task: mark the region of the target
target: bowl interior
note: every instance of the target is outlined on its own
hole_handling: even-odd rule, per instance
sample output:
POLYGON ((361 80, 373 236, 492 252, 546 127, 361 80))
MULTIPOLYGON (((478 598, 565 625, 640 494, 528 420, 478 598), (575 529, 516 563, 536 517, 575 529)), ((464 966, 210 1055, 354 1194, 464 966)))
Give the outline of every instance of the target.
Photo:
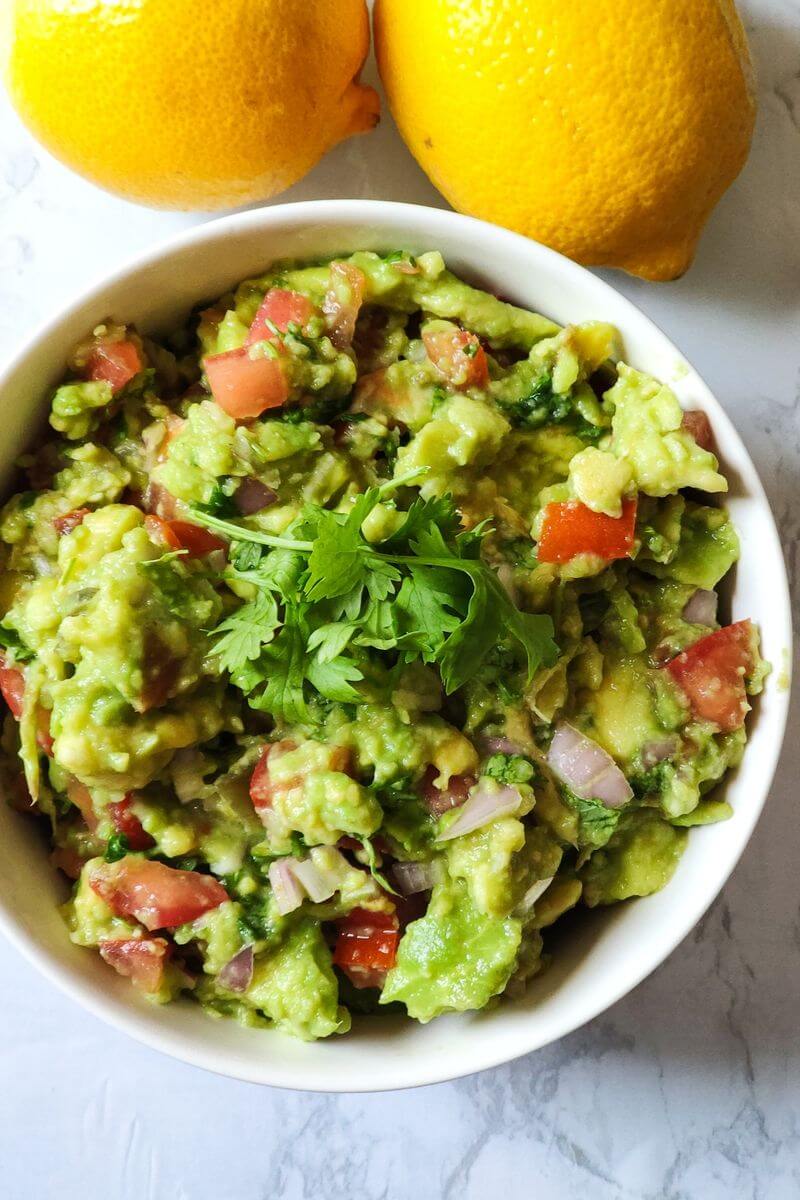
POLYGON ((728 503, 742 540, 742 558, 728 596, 732 619, 748 616, 760 623, 765 653, 775 668, 749 722, 750 743, 741 768, 722 785, 736 815, 726 824, 692 830, 686 853, 670 886, 655 896, 571 921, 551 966, 522 999, 483 1014, 444 1017, 424 1027, 392 1017, 356 1021, 351 1036, 312 1045, 210 1019, 189 1002, 157 1008, 146 1003, 92 953, 71 946, 56 908, 67 892, 49 864, 37 829, 0 803, 0 836, 7 848, 0 884, 0 926, 53 981, 98 1015, 157 1048, 204 1067, 249 1080, 305 1089, 343 1091, 388 1089, 447 1079, 506 1061, 565 1034, 609 1006, 655 968, 692 927, 722 886, 747 842, 767 793, 780 747, 789 697, 784 682, 791 637, 786 577, 775 528, 756 472, 737 434, 706 386, 659 330, 605 283, 554 253, 524 239, 452 213, 401 205, 340 201, 288 206, 243 214, 194 229, 93 290, 39 334, 0 380, 0 412, 5 433, 0 451, 0 472, 7 485, 16 455, 31 441, 46 409, 47 390, 58 380, 71 347, 105 316, 136 324, 144 331, 158 331, 182 319, 198 301, 213 298, 278 257, 313 257, 358 249, 441 249, 450 268, 477 283, 563 323, 600 319, 615 323, 622 332, 626 360, 671 384, 685 407, 702 408, 709 414, 731 489, 728 503))

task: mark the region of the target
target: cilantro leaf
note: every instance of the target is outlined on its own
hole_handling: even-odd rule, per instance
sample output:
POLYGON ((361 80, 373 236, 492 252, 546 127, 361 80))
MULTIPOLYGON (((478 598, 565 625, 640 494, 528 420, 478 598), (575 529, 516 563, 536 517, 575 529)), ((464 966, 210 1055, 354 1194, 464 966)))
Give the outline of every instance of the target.
POLYGON ((414 500, 407 512, 401 526, 387 539, 381 545, 382 549, 406 545, 420 536, 424 532, 436 527, 447 536, 455 533, 460 528, 460 520, 451 495, 441 497, 421 498, 414 500))
POLYGON ((308 575, 303 589, 309 600, 316 601, 345 595, 366 582, 369 569, 367 560, 362 552, 363 540, 360 528, 362 521, 355 522, 353 512, 342 522, 341 515, 322 509, 317 516, 316 536, 308 561, 308 575))
POLYGON ((228 557, 231 565, 236 571, 244 572, 256 569, 262 560, 263 550, 260 546, 250 542, 235 541, 231 543, 228 557))
POLYGON ((333 622, 328 624, 318 626, 311 634, 308 640, 307 647, 308 651, 317 651, 316 658, 319 663, 326 663, 338 657, 348 645, 357 629, 357 625, 353 622, 333 622))
POLYGON ((223 634, 214 646, 214 653, 219 657, 222 668, 233 672, 246 660, 256 660, 264 645, 272 640, 279 625, 278 606, 274 595, 268 591, 258 592, 254 600, 245 604, 216 627, 215 634, 223 634))
POLYGON ((109 837, 106 848, 105 855, 105 862, 112 863, 119 861, 126 856, 130 849, 128 839, 125 834, 114 833, 109 837))
POLYGON ((15 662, 26 662, 30 660, 34 657, 34 652, 28 648, 22 640, 21 636, 15 629, 0 623, 0 647, 13 651, 15 662))
POLYGON ((212 516, 223 518, 236 518, 242 515, 236 504, 233 496, 224 490, 225 479, 217 481, 213 486, 207 502, 197 505, 199 510, 212 516))
POLYGON ((292 723, 304 722, 309 716, 303 689, 305 674, 305 637, 299 615, 289 608, 286 622, 273 641, 263 649, 259 657, 252 665, 250 675, 245 674, 246 683, 255 680, 254 686, 246 689, 254 693, 256 685, 262 684, 260 692, 250 695, 250 705, 292 723))
POLYGON ((360 694, 351 684, 363 680, 363 673, 352 658, 341 656, 332 661, 322 662, 318 660, 311 661, 306 668, 306 674, 309 681, 320 694, 330 700, 345 703, 357 702, 361 700, 360 694))
POLYGON ((394 895, 401 894, 389 882, 387 876, 379 869, 377 859, 377 852, 373 843, 369 838, 365 837, 361 839, 363 849, 371 875, 383 890, 394 895))
POLYGON ((459 628, 462 618, 455 608, 452 588, 448 589, 441 577, 444 573, 431 567, 416 566, 404 580, 395 600, 400 614, 401 626, 407 640, 420 649, 425 660, 432 661, 440 650, 446 635, 459 628))

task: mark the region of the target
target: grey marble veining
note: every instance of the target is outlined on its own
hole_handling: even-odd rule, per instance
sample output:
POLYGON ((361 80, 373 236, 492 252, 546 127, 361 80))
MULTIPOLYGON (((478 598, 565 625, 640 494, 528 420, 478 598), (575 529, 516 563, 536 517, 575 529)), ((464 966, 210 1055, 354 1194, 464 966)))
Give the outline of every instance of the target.
MULTIPOLYGON (((122 1200, 317 1200, 351 1195, 429 1200, 529 1200, 796 1200, 800 1195, 800 872, 798 704, 785 754, 764 818, 730 884, 696 930, 649 980, 598 1020, 557 1044, 506 1067, 458 1082, 410 1092, 358 1097, 291 1094, 235 1083, 172 1062, 106 1028, 65 999, 0 941, 0 1193, 8 1199, 112 1197, 122 1200)), ((795 588, 800 581, 800 0, 750 0, 742 5, 758 66, 762 109, 749 166, 710 221, 695 267, 678 283, 655 286, 608 273, 608 278, 659 323, 703 374, 744 435, 775 507, 795 588)), ((151 212, 113 199, 70 174, 36 147, 0 98, 0 358, 6 357, 26 334, 75 290, 134 252, 203 217, 151 212)), ((385 119, 379 132, 335 151, 285 198, 358 195, 441 203, 385 119)))

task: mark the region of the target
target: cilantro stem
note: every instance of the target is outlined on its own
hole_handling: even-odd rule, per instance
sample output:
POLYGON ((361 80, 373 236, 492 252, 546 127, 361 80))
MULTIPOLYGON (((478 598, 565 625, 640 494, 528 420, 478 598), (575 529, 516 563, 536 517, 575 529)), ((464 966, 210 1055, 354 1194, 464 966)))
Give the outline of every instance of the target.
MULTIPOLYGON (((225 520, 213 516, 193 505, 193 518, 197 523, 222 533, 233 540, 249 542, 270 547, 305 553, 310 553, 315 545, 312 541, 293 539, 254 531, 225 520)), ((380 497, 419 478, 428 472, 428 467, 419 467, 398 478, 386 481, 374 490, 380 497)), ((371 550, 371 547, 365 546, 363 550, 371 550)))
POLYGON ((250 542, 270 547, 308 553, 313 549, 313 542, 288 538, 254 531, 227 521, 214 517, 193 507, 193 520, 197 523, 222 533, 234 540, 250 542))

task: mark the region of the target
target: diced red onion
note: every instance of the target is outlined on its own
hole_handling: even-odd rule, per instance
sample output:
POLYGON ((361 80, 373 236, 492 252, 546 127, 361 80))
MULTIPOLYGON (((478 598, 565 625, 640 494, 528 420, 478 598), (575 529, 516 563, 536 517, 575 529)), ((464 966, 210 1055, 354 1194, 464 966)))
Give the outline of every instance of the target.
POLYGON ((672 736, 648 742, 644 746, 641 753, 642 763, 645 768, 649 768, 671 757, 678 748, 678 737, 672 736))
POLYGON ((519 602, 519 592, 514 580, 514 568, 509 563, 503 563, 499 565, 496 572, 499 581, 509 597, 516 606, 519 602))
POLYGON ((205 558, 206 565, 211 572, 218 574, 222 574, 225 570, 227 566, 227 555, 225 549, 217 549, 211 551, 205 558))
POLYGON ((407 260, 399 260, 392 264, 395 270, 396 270, 402 274, 412 276, 420 273, 420 268, 407 260))
POLYGON ((553 881, 554 876, 535 881, 528 889, 518 907, 517 911, 522 915, 530 911, 538 900, 550 886, 553 881))
POLYGON ((521 745, 506 737, 479 735, 475 740, 475 744, 481 754, 486 757, 496 754, 513 755, 522 755, 526 752, 521 745))
POLYGON ((256 478, 246 478, 240 484, 234 496, 234 501, 240 513, 244 516, 253 515, 271 506, 278 498, 275 491, 256 478))
POLYGON ((241 993, 245 992, 252 981, 254 966, 254 953, 252 945, 247 945, 223 966, 217 977, 218 983, 223 987, 232 992, 241 993))
POLYGON ((427 861, 396 862, 391 869, 392 878, 398 889, 405 897, 429 890, 442 879, 442 865, 439 859, 427 861))
POLYGON ((492 787, 483 782, 473 788, 467 800, 459 810, 456 819, 436 838, 439 842, 451 840, 480 828, 494 820, 518 812, 522 797, 517 789, 507 785, 492 787))
POLYGON ((352 871, 351 865, 334 846, 313 849, 309 857, 302 859, 287 856, 272 863, 269 869, 269 877, 279 912, 283 915, 296 909, 307 897, 314 903, 320 903, 330 898, 341 886, 344 877, 352 871), (317 852, 324 850, 324 855, 317 852))
POLYGON ((330 898, 336 890, 336 880, 332 879, 330 873, 323 872, 309 859, 300 860, 294 859, 291 864, 291 870, 296 879, 313 903, 320 903, 330 898))
POLYGON ((278 859, 270 864, 268 874, 278 911, 282 915, 286 915, 299 907, 305 898, 304 892, 293 872, 292 867, 294 860, 290 858, 278 859))
POLYGON ((163 520, 172 520, 178 517, 177 499, 161 484, 151 480, 145 489, 143 497, 143 507, 146 512, 160 516, 163 520))
POLYGON ((704 589, 697 589, 686 603, 682 613, 683 619, 689 623, 711 627, 715 625, 717 616, 718 597, 715 591, 704 589))
POLYGON ((610 809, 620 808, 632 798, 632 790, 623 773, 611 757, 596 743, 579 732, 567 722, 560 722, 556 729, 547 756, 548 764, 559 779, 567 785, 577 797, 586 800, 597 800, 610 809))

